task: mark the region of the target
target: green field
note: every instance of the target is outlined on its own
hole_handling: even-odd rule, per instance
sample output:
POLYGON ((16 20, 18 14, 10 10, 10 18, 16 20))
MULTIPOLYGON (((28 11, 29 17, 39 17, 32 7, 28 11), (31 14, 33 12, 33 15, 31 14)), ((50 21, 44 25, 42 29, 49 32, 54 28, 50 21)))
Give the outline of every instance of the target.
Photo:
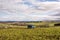
POLYGON ((33 23, 35 22, 30 22, 28 23, 24 23, 22 24, 26 26, 24 26, 20 26, 21 23, 14 23, 16 25, 13 25, 13 23, 4 23, 0 23, 0 28, 27 28, 27 26, 28 25, 30 24, 35 26, 36 28, 41 27, 56 27, 53 25, 57 22, 39 22, 33 23), (25 24, 26 24, 28 24, 26 25, 25 24))
POLYGON ((60 28, 58 27, 56 28, 41 28, 29 29, 0 29, 0 40, 60 40, 60 28))
MULTIPOLYGON (((42 27, 40 28, 35 25, 38 25, 40 23, 31 23, 33 24, 37 27, 33 29, 28 29, 27 26, 20 26, 7 24, 0 24, 0 27, 4 27, 2 28, 0 30, 0 40, 60 40, 60 26, 56 26, 56 27, 52 25, 55 23, 49 23, 49 27, 45 28, 45 25, 47 23, 41 23, 41 25, 44 25, 43 29, 42 27), (7 28, 3 28, 5 27, 9 27, 7 28), (10 28, 11 27, 13 28, 10 28)), ((30 24, 30 23, 29 22, 29 24, 30 24)))

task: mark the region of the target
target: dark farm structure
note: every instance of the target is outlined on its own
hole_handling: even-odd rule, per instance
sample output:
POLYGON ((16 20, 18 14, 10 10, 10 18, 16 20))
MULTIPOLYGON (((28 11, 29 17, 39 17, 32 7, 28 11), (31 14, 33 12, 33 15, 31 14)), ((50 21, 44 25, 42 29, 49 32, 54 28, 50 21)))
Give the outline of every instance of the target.
POLYGON ((30 29, 35 28, 35 26, 33 25, 28 25, 26 26, 30 29))
POLYGON ((56 24, 53 25, 55 26, 60 26, 60 23, 56 23, 56 24))

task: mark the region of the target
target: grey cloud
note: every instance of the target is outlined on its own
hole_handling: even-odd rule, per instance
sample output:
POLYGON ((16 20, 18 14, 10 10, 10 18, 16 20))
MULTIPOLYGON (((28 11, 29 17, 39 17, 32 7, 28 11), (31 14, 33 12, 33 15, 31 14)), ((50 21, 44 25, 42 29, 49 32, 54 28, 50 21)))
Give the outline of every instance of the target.
POLYGON ((60 13, 52 15, 53 16, 60 16, 60 13))
MULTIPOLYGON (((34 3, 34 2, 32 3, 32 2, 26 2, 26 1, 24 1, 23 2, 19 0, 17 1, 17 0, 0 0, 0 9, 1 11, 5 11, 5 13, 8 13, 9 15, 8 16, 5 16, 3 18, 0 19, 5 19, 5 20, 8 20, 9 19, 9 20, 29 20, 30 21, 30 20, 45 20, 45 18, 41 16, 41 13, 44 16, 45 14, 48 15, 49 14, 48 11, 51 12, 51 9, 52 11, 55 10, 55 8, 57 8, 60 7, 59 5, 57 5, 56 3, 51 3, 51 4, 50 3, 46 3, 46 4, 45 3, 38 3, 38 4, 37 3, 34 3), (34 15, 37 15, 37 16, 34 16, 34 15), (31 5, 29 6, 29 5, 31 5), (24 15, 22 16, 22 15, 24 15), (29 16, 29 15, 31 15, 29 16), (55 5, 56 4, 56 5, 55 5), (56 6, 56 7, 55 6, 56 6), (47 14, 46 13, 47 13, 47 14), (28 18, 27 18, 28 17, 28 18), (6 19, 5 18, 6 18, 6 19)), ((45 17, 48 17, 48 18, 46 18, 47 19, 50 17, 46 16, 45 17)), ((29 0, 29 1, 32 1, 32 0, 29 0)), ((54 14, 56 14, 54 13, 54 14)), ((53 13, 52 14, 53 14, 53 13)), ((53 18, 54 19, 54 18, 53 18)))
POLYGON ((53 2, 51 1, 56 2, 60 2, 60 0, 38 0, 36 1, 44 2, 48 1, 49 2, 53 2))

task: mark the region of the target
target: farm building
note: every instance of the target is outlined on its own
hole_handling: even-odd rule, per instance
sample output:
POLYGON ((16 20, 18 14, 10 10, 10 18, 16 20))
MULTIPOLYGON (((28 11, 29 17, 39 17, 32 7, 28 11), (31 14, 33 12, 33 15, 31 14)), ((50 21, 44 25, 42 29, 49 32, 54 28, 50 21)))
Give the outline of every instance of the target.
POLYGON ((27 25, 27 28, 35 28, 35 26, 33 25, 27 25))
POLYGON ((55 26, 60 26, 60 23, 56 23, 56 24, 53 25, 55 26))

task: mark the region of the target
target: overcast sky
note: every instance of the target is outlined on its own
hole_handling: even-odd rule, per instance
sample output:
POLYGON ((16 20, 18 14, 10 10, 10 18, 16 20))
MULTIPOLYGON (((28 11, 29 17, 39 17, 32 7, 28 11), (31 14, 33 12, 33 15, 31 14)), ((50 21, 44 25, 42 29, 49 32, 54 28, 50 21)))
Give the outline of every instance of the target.
POLYGON ((0 0, 0 21, 35 21, 48 20, 60 20, 60 1, 59 3, 60 0, 0 0))

